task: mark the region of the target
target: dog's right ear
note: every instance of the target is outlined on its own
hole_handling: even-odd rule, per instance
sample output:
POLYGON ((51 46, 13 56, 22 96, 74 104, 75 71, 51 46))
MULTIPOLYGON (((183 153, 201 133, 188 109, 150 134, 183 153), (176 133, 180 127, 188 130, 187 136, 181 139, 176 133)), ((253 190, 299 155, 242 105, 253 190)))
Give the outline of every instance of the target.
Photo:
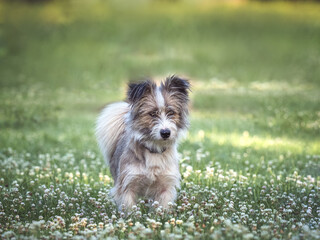
POLYGON ((128 102, 132 104, 138 101, 144 96, 150 93, 154 87, 155 85, 152 81, 148 80, 140 83, 130 83, 128 86, 127 96, 128 102))

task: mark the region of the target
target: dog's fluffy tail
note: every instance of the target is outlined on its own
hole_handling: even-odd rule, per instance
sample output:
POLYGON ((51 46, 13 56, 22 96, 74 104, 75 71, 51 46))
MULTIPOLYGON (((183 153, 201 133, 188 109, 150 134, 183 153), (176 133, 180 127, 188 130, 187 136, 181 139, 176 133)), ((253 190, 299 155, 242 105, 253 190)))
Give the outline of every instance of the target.
POLYGON ((97 120, 96 125, 96 135, 100 149, 104 157, 107 164, 109 165, 110 160, 116 148, 117 143, 119 140, 125 129, 125 115, 129 110, 129 104, 125 102, 114 103, 109 105, 103 109, 97 120))

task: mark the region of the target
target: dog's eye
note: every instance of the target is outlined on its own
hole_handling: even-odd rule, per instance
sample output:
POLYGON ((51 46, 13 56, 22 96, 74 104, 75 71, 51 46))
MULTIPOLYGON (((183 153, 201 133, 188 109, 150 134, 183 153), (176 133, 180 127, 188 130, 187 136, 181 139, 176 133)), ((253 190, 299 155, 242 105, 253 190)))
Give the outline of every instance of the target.
POLYGON ((176 113, 172 110, 169 110, 167 113, 167 116, 172 116, 176 113))
POLYGON ((157 115, 157 111, 153 111, 148 114, 152 117, 156 117, 157 115))

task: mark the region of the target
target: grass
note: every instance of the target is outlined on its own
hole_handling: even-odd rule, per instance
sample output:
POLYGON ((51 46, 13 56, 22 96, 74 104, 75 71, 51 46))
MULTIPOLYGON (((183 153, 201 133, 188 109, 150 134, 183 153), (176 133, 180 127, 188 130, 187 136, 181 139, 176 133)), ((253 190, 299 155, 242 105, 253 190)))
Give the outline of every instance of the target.
POLYGON ((320 144, 320 6, 313 3, 238 3, 220 4, 201 1, 197 4, 180 1, 173 3, 140 1, 136 4, 119 5, 113 2, 85 1, 78 3, 69 0, 44 4, 27 5, 0 2, 0 223, 0 234, 3 239, 15 237, 56 238, 89 237, 178 239, 199 238, 255 239, 260 238, 319 238, 320 210, 319 200, 320 144), (108 196, 112 181, 96 145, 93 128, 96 116, 105 104, 123 99, 128 80, 148 76, 160 79, 171 73, 189 76, 193 85, 190 132, 180 146, 181 158, 182 188, 175 204, 166 212, 155 203, 142 200, 128 217, 118 212, 108 196))

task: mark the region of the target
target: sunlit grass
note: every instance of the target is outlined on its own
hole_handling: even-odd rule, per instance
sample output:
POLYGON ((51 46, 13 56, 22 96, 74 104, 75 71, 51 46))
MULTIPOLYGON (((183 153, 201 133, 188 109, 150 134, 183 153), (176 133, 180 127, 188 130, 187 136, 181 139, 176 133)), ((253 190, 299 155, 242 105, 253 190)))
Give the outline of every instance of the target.
MULTIPOLYGON (((304 84, 298 82, 294 84, 284 81, 276 81, 276 80, 264 82, 262 81, 254 81, 247 84, 240 83, 240 82, 234 79, 223 79, 213 78, 206 81, 197 80, 193 82, 193 89, 197 91, 207 91, 205 92, 224 90, 226 91, 226 93, 230 92, 232 93, 237 92, 245 94, 268 94, 270 95, 287 93, 296 93, 308 91, 313 90, 312 86, 306 83, 302 83, 304 84)), ((313 93, 316 94, 316 92, 313 93)))
POLYGON ((319 154, 320 145, 319 141, 306 142, 302 140, 276 137, 268 136, 262 137, 255 135, 251 136, 249 132, 245 130, 242 134, 240 133, 227 133, 229 134, 213 131, 205 131, 201 130, 195 135, 189 135, 188 138, 191 142, 195 143, 200 141, 207 137, 213 144, 218 145, 223 145, 228 144, 236 148, 252 148, 258 150, 271 150, 275 149, 278 151, 282 151, 284 152, 289 151, 293 153, 300 153, 305 151, 311 154, 319 154))

